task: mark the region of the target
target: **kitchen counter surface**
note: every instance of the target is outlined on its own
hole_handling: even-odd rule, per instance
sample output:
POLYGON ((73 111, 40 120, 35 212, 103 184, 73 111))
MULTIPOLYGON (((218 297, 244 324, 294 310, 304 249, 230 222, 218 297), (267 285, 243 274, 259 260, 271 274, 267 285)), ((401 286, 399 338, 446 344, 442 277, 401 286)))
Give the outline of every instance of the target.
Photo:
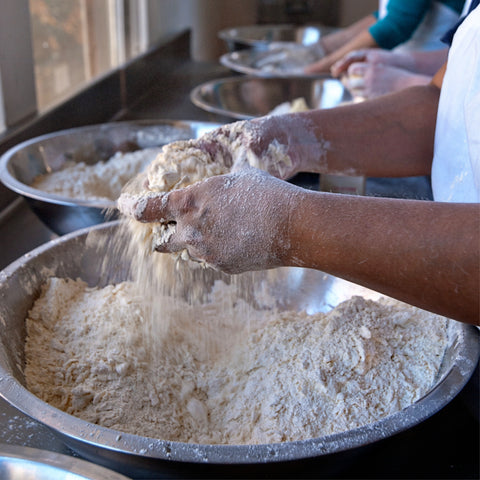
MULTIPOLYGON (((479 375, 478 366, 475 374, 461 393, 448 405, 437 414, 417 426, 397 435, 361 449, 324 459, 314 459, 278 465, 274 464, 248 467, 219 466, 212 469, 194 467, 175 473, 158 472, 150 478, 370 478, 448 478, 455 479, 479 477, 479 375)), ((223 122, 232 121, 203 111, 191 104, 189 97, 190 90, 202 82, 232 74, 228 70, 216 64, 185 62, 167 76, 130 108, 118 114, 114 120, 152 119, 156 118, 223 122)), ((0 269, 34 248, 56 237, 29 209, 24 200, 18 199, 0 214, 0 269)), ((47 428, 28 418, 0 399, 0 442, 45 449, 71 455, 75 455, 58 437, 47 428)), ((367 193, 399 197, 398 189, 409 188, 413 196, 425 197, 429 195, 428 179, 409 179, 403 184, 385 182, 374 180, 367 185, 367 193)))

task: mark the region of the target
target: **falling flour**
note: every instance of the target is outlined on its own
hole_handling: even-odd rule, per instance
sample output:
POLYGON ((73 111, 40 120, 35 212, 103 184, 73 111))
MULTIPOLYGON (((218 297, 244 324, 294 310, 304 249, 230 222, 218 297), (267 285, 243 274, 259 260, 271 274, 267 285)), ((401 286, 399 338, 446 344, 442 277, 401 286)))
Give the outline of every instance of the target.
POLYGON ((404 304, 388 300, 373 301, 355 296, 330 312, 311 315, 301 312, 257 308, 245 300, 237 299, 230 308, 229 302, 235 294, 235 286, 216 281, 206 303, 194 305, 169 296, 154 299, 162 306, 160 314, 171 320, 166 331, 153 332, 144 298, 135 283, 127 282, 93 289, 80 280, 50 278, 26 319, 26 383, 30 391, 53 406, 87 421, 124 432, 173 441, 207 444, 253 444, 301 440, 343 431, 371 423, 410 405, 428 392, 435 383, 448 341, 448 320, 404 304))

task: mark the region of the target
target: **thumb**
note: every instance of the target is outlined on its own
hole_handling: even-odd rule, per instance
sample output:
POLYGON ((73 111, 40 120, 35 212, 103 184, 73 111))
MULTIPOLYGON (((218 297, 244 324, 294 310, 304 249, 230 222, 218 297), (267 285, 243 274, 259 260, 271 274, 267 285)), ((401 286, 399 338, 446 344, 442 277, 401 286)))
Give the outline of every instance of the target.
POLYGON ((138 221, 146 223, 155 222, 168 222, 173 220, 167 207, 168 193, 147 192, 139 195, 133 195, 129 193, 122 193, 117 202, 117 206, 120 212, 124 215, 132 218, 138 221))

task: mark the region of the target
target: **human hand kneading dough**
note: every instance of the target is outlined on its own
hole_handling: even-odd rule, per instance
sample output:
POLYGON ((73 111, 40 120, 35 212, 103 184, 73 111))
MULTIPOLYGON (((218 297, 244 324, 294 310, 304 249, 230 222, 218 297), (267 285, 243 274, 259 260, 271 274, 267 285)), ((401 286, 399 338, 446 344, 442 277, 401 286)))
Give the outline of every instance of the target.
MULTIPOLYGON (((412 87, 367 101, 337 107, 261 118, 228 125, 185 144, 186 150, 176 148, 186 168, 174 172, 178 162, 166 162, 166 168, 155 169, 146 189, 122 193, 118 203, 120 211, 134 218, 131 223, 141 227, 147 251, 182 252, 228 273, 282 266, 294 266, 312 268, 356 283, 407 303, 461 321, 478 324, 480 316, 479 287, 480 258, 478 244, 480 225, 478 186, 459 179, 479 178, 469 159, 478 145, 474 120, 476 95, 466 89, 455 89, 457 78, 445 64, 434 76, 431 84, 412 87), (336 194, 302 189, 282 180, 297 172, 378 177, 399 177, 425 175, 446 171, 443 166, 459 168, 460 174, 432 180, 435 201, 336 194), (460 119, 455 128, 460 140, 455 144, 449 121, 451 115, 460 119), (464 108, 467 96, 472 103, 468 119, 459 109, 464 108), (279 177, 248 167, 258 159, 259 166, 279 177), (453 158, 449 153, 453 148, 460 153, 453 158), (192 172, 190 182, 182 181, 192 172), (448 81, 444 96, 444 76, 448 81), (468 134, 467 143, 459 141, 468 134), (450 97, 456 101, 441 102, 450 97), (444 128, 437 133, 437 124, 444 128)), ((163 149, 173 154, 173 145, 163 149)))
POLYGON ((197 139, 188 141, 188 143, 209 156, 212 162, 223 165, 233 171, 238 171, 250 166, 266 171, 277 178, 288 179, 300 172, 311 171, 316 169, 328 146, 317 134, 311 120, 299 113, 285 115, 267 116, 248 121, 240 121, 231 123, 210 131, 197 139))
POLYGON ((267 173, 254 168, 248 168, 239 172, 215 176, 187 187, 162 194, 139 196, 132 202, 120 202, 120 207, 124 214, 144 223, 159 223, 170 226, 170 233, 162 243, 156 243, 155 250, 165 253, 176 253, 186 249, 191 258, 208 264, 227 273, 240 273, 246 271, 272 268, 285 264, 290 245, 288 234, 289 207, 291 198, 300 193, 302 189, 273 177, 267 173))
POLYGON ((377 48, 352 51, 346 55, 332 66, 331 71, 332 75, 341 79, 344 84, 350 91, 354 97, 366 99, 376 98, 381 95, 398 91, 416 85, 425 85, 429 83, 436 72, 446 60, 448 53, 447 49, 433 51, 405 52, 388 51, 377 48))

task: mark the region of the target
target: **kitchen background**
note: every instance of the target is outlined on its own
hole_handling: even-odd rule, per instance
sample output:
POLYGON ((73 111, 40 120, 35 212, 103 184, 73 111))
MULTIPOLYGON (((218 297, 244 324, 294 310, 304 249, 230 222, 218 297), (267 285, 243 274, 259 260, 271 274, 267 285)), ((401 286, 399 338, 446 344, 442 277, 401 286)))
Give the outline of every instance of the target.
MULTIPOLYGON (((192 105, 189 98, 190 91, 199 84, 231 73, 216 60, 226 47, 216 36, 221 28, 254 23, 319 23, 330 26, 345 26, 375 9, 377 2, 372 0, 78 0, 2 0, 0 20, 0 155, 20 142, 36 136, 62 129, 117 120, 160 118, 225 122, 232 120, 210 115, 192 105)), ((385 478, 386 473, 392 478, 478 478, 478 370, 468 387, 443 410, 417 427, 362 451, 335 464, 335 477, 343 478, 385 478)), ((0 185, 0 269, 38 245, 55 237, 31 212, 21 197, 0 185)), ((52 434, 1 403, 0 408, 0 441, 71 453, 52 434)), ((316 462, 306 462, 307 467, 297 472, 299 476, 315 477, 316 462)), ((295 474, 287 468, 284 476, 295 474)))
MULTIPOLYGON (((167 56, 162 50, 172 46, 172 41, 183 34, 189 36, 187 49, 183 49, 179 68, 185 65, 185 61, 210 62, 209 69, 214 75, 218 57, 226 51, 225 43, 218 38, 218 31, 224 28, 242 25, 276 23, 313 23, 329 26, 346 26, 375 9, 377 2, 372 0, 147 0, 2 0, 2 14, 0 18, 0 155, 12 146, 27 138, 63 128, 108 121, 117 117, 119 113, 158 82, 168 82, 173 70, 162 68, 167 56)), ((17 197, 0 184, 0 212, 17 197)), ((174 93, 164 91, 167 96, 174 93)))

